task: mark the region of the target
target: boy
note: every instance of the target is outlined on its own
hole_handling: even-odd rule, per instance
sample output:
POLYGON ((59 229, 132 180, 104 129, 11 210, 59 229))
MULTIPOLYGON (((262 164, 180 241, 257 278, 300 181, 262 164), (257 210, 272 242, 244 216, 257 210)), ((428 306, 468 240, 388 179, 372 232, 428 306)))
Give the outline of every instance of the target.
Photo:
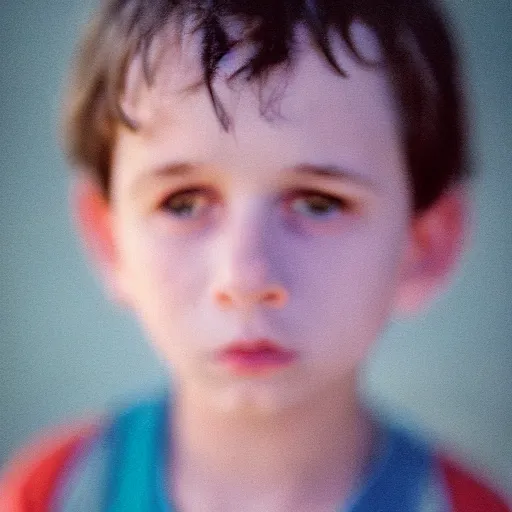
POLYGON ((288 2, 110 0, 96 19, 83 46, 71 89, 66 135, 71 159, 79 171, 72 199, 83 240, 112 297, 134 310, 172 373, 172 395, 143 403, 56 438, 5 475, 0 494, 0 510, 39 511, 152 510, 201 511, 508 511, 499 498, 432 450, 399 431, 376 421, 359 403, 357 377, 368 351, 392 315, 421 309, 449 275, 458 258, 464 229, 466 162, 464 124, 455 58, 441 17, 428 1, 288 2))

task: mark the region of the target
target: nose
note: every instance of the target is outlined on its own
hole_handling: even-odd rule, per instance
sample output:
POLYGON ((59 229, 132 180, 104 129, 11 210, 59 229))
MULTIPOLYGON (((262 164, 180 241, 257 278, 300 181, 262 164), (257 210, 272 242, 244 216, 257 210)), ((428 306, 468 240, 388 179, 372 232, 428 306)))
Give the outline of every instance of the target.
POLYGON ((258 305, 276 309, 280 309, 284 307, 288 301, 288 297, 285 291, 281 286, 273 285, 257 290, 244 290, 234 287, 216 290, 215 295, 215 301, 220 308, 225 309, 246 309, 258 305))
POLYGON ((289 300, 289 294, 287 288, 279 278, 280 273, 279 269, 284 265, 283 259, 276 254, 275 250, 278 246, 277 242, 271 232, 267 223, 246 219, 246 221, 238 222, 221 238, 220 243, 215 252, 216 277, 213 287, 213 300, 220 309, 233 309, 246 310, 259 307, 278 309, 284 308, 289 300))

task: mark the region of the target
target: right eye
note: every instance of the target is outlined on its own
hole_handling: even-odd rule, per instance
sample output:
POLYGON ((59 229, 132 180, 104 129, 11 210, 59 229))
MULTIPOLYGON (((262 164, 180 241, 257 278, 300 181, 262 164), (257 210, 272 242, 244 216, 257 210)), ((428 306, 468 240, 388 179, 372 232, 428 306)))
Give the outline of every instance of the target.
POLYGON ((322 193, 310 192, 305 191, 297 195, 293 200, 291 205, 294 211, 310 218, 319 220, 322 219, 328 219, 339 213, 348 209, 347 204, 340 199, 331 195, 322 193))
POLYGON ((198 188, 193 188, 176 192, 167 197, 162 203, 160 208, 167 213, 175 217, 182 219, 196 219, 205 214, 212 202, 211 194, 209 194, 206 190, 198 188))

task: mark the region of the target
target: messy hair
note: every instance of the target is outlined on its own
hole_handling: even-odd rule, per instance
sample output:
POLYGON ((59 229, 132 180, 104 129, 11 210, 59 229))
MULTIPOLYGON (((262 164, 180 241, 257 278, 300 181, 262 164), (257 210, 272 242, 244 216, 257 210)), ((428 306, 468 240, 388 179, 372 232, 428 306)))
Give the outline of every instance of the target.
POLYGON ((402 141, 407 160, 413 205, 416 212, 426 209, 451 185, 460 181, 468 174, 466 127, 457 59, 446 21, 432 0, 107 0, 94 16, 78 49, 64 115, 64 135, 68 155, 73 165, 90 172, 109 197, 111 157, 118 126, 122 124, 137 131, 137 123, 124 112, 121 104, 128 68, 137 55, 141 57, 144 80, 151 86, 153 75, 149 61, 149 50, 156 37, 170 24, 181 32, 187 22, 201 38, 199 61, 202 69, 202 78, 210 96, 213 108, 223 129, 229 131, 230 119, 215 93, 213 85, 221 59, 241 43, 251 45, 255 52, 232 74, 250 81, 262 80, 277 66, 289 64, 296 53, 295 29, 300 25, 305 27, 312 41, 331 68, 343 78, 348 76, 335 59, 330 33, 338 34, 361 65, 374 66, 358 49, 351 36, 351 24, 356 20, 369 27, 378 38, 400 115, 402 141), (233 19, 242 24, 239 39, 234 40, 226 28, 233 19))

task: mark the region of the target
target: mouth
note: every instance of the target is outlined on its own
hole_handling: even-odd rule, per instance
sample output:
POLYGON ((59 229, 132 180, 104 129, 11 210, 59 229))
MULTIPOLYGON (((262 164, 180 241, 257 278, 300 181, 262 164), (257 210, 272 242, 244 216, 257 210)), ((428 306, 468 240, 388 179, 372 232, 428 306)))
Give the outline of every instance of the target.
POLYGON ((238 375, 254 375, 263 374, 280 370, 292 365, 296 360, 298 356, 296 352, 284 349, 276 343, 270 340, 264 339, 256 340, 240 340, 234 342, 218 352, 215 358, 217 362, 232 372, 238 375))

